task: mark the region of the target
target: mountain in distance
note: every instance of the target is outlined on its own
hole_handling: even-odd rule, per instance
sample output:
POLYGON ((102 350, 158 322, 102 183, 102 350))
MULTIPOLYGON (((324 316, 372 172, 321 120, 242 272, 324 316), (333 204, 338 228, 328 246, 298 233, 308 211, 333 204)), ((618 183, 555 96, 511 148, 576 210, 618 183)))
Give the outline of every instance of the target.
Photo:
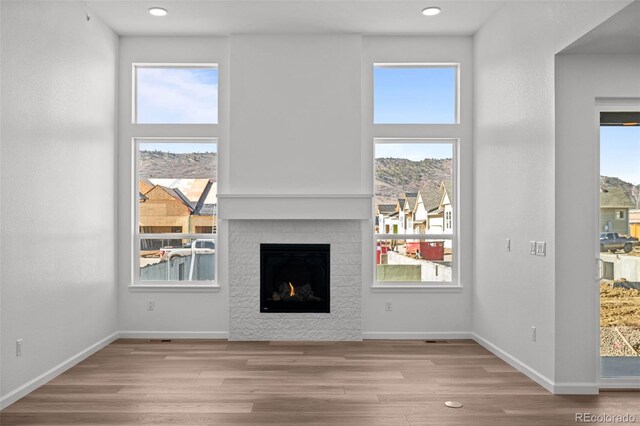
MULTIPOLYGON (((377 203, 386 204, 394 204, 403 192, 416 192, 420 190, 436 190, 442 181, 452 180, 452 159, 426 159, 419 161, 415 161, 402 158, 376 158, 375 163, 375 190, 377 203)), ((139 173, 142 178, 212 178, 217 181, 217 153, 208 152, 202 153, 169 153, 158 151, 139 151, 139 173)), ((640 185, 634 185, 616 177, 600 176, 600 184, 602 189, 620 188, 631 197, 637 208, 640 208, 640 185)))
MULTIPOLYGON (((376 163, 375 189, 379 203, 394 204, 402 192, 415 192, 426 189, 437 189, 442 181, 450 180, 452 173, 452 159, 426 159, 419 162, 401 158, 377 158, 376 163)), ((170 153, 159 151, 139 151, 139 173, 141 178, 207 178, 216 177, 217 169, 217 153, 170 153)))
POLYGON ((205 178, 217 180, 217 153, 209 152, 181 153, 170 153, 159 151, 139 151, 139 174, 141 178, 205 178))
POLYGON ((632 200, 635 204, 636 208, 640 208, 640 184, 635 186, 631 183, 622 180, 616 177, 602 176, 601 174, 600 179, 600 183, 601 189, 621 188, 632 200))
POLYGON ((415 161, 402 158, 375 158, 375 192, 377 202, 381 204, 394 204, 403 192, 416 192, 420 190, 437 190, 443 181, 451 181, 453 166, 452 159, 426 159, 419 161, 415 161))

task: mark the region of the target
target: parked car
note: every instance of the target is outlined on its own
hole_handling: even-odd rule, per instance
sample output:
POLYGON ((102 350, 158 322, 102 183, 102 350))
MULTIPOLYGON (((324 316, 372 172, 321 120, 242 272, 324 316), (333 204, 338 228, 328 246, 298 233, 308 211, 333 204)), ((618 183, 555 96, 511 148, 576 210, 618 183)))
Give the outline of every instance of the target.
POLYGON ((622 236, 617 233, 607 232, 609 233, 600 233, 600 251, 602 252, 606 251, 615 252, 618 250, 624 250, 625 253, 630 253, 634 247, 640 246, 640 241, 636 238, 632 237, 622 236))
POLYGON ((176 256, 188 256, 194 254, 215 254, 215 240, 207 239, 197 239, 178 247, 162 247, 159 252, 161 260, 167 260, 176 256))

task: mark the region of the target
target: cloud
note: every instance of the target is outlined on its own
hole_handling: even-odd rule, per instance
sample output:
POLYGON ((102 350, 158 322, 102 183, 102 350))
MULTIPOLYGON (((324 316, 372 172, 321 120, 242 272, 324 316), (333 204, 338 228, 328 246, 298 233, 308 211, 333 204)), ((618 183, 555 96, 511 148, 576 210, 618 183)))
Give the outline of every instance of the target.
POLYGON ((137 123, 166 123, 170 124, 185 123, 218 123, 218 70, 214 68, 154 67, 139 67, 137 71, 136 97, 137 107, 137 123))

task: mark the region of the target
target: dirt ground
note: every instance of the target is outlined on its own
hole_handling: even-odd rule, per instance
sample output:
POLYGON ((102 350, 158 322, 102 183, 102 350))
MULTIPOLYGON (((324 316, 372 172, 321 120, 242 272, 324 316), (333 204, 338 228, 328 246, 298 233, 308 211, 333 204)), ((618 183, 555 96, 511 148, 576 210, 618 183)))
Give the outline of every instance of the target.
POLYGON ((612 326, 630 326, 640 328, 640 290, 614 287, 613 281, 603 280, 600 285, 600 302, 601 306, 600 323, 601 327, 612 326))
POLYGON ((640 356, 640 290, 615 287, 613 281, 603 280, 600 285, 600 296, 601 314, 600 318, 601 334, 601 356, 640 356))

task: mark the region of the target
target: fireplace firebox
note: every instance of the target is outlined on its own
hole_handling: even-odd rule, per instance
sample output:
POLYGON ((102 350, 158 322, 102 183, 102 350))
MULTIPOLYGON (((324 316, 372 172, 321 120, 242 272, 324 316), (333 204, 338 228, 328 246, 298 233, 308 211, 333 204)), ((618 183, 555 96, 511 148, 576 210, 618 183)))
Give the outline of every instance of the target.
POLYGON ((330 244, 260 244, 260 312, 266 313, 299 312, 330 313, 330 244))

